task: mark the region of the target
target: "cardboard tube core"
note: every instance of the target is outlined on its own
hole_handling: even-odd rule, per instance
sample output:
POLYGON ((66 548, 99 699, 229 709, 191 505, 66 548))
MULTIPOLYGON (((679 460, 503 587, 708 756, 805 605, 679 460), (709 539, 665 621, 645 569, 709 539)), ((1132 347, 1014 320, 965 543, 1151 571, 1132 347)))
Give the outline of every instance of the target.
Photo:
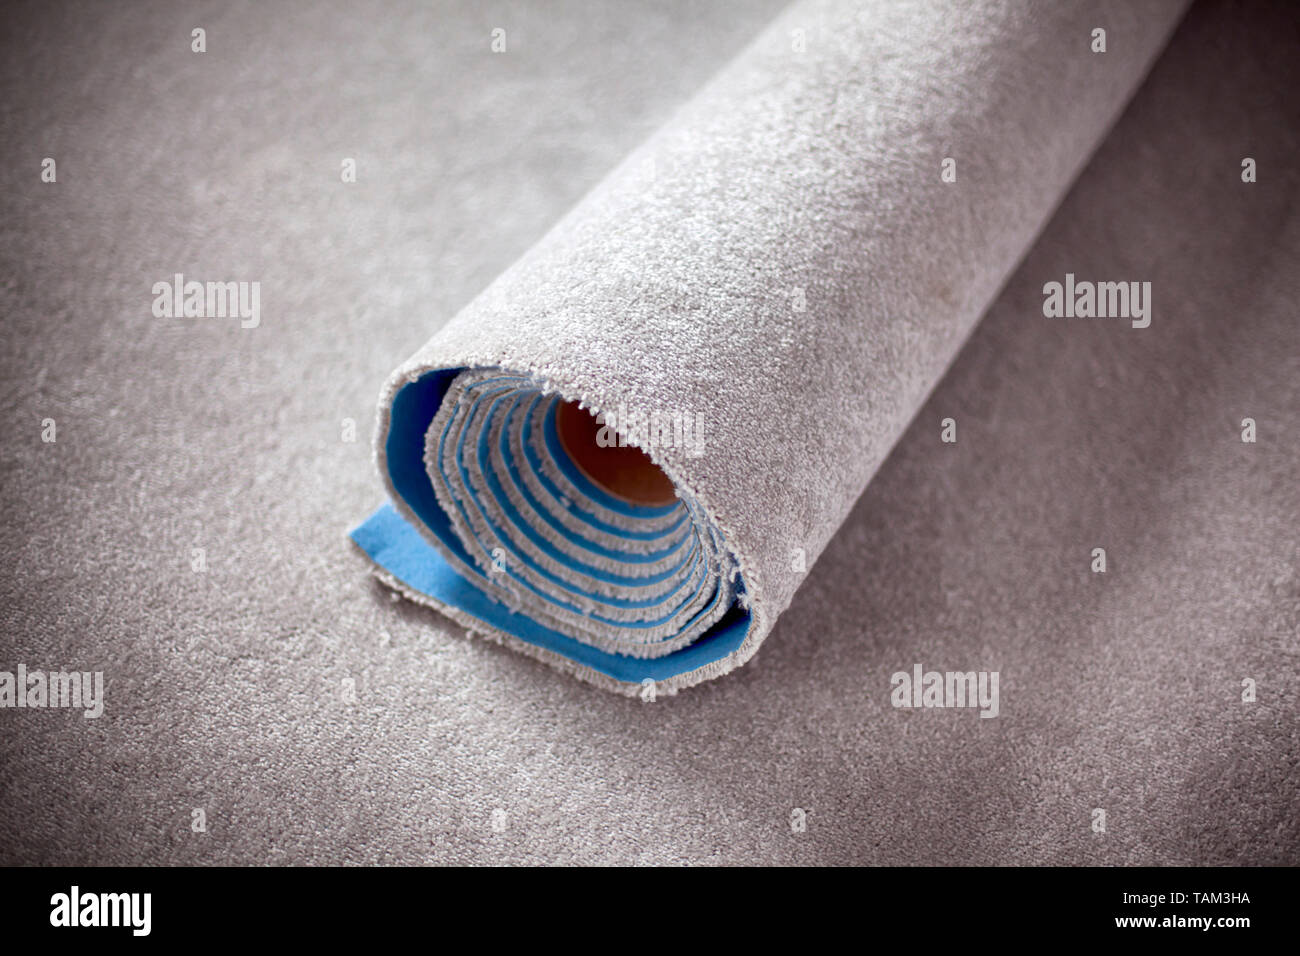
POLYGON ((672 482, 644 451, 633 446, 610 445, 603 448, 596 439, 602 426, 592 414, 565 400, 557 409, 556 428, 561 443, 570 458, 586 477, 608 493, 635 505, 656 506, 671 504, 676 496, 672 482))

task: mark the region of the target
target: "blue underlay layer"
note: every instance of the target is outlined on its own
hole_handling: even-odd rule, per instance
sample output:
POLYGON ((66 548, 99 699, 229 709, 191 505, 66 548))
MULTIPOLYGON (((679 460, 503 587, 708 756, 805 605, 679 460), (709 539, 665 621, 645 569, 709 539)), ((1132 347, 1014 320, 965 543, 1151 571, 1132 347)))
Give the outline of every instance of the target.
POLYGON ((644 659, 607 652, 564 635, 492 599, 479 584, 484 579, 451 526, 437 500, 424 463, 425 435, 452 381, 463 369, 455 368, 429 372, 400 389, 393 402, 385 450, 392 484, 409 508, 471 572, 470 578, 458 571, 388 502, 351 532, 352 540, 380 567, 409 588, 443 604, 457 608, 486 625, 533 645, 552 651, 616 680, 637 684, 648 678, 658 681, 695 670, 732 653, 742 644, 750 626, 750 614, 736 605, 694 643, 661 657, 644 659))

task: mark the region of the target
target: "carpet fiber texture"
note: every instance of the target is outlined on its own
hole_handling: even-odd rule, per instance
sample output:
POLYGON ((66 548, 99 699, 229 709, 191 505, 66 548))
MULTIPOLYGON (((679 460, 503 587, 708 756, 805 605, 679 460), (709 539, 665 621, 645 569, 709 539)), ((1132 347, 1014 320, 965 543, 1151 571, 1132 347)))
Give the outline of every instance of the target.
MULTIPOLYGON (((442 589, 427 597, 412 577, 412 544, 399 562, 376 560, 384 578, 476 629, 611 689, 638 694, 646 677, 668 692, 728 672, 754 655, 821 552, 1142 77, 1183 11, 1183 3, 1070 3, 813 0, 795 4, 523 257, 391 376, 382 403, 377 453, 394 505, 428 540, 425 562, 443 561, 512 614, 487 621, 442 589), (499 506, 514 482, 511 460, 494 436, 520 394, 554 392, 614 421, 614 430, 644 447, 677 487, 697 541, 677 573, 658 567, 616 578, 584 558, 583 538, 563 552, 559 516, 580 511, 564 493, 532 509, 499 506), (697 442, 655 441, 629 421, 700 422, 697 442), (483 407, 459 408, 466 388, 444 375, 464 366, 488 384, 483 407), (488 429, 470 462, 446 429, 467 420, 473 433, 488 429), (645 666, 574 651, 571 638, 614 654, 656 659, 645 666), (1102 55, 1088 42, 1099 17, 1117 41, 1102 55), (481 494, 453 495, 459 485, 481 486, 481 494)), ((372 523, 366 542, 388 543, 372 523)))
MULTIPOLYGON (((1118 7, 1097 8, 1108 44, 1069 93, 1047 97, 1011 168, 989 167, 966 136, 918 143, 896 178, 996 197, 1015 174, 1067 190, 1005 281, 956 268, 1001 233, 939 219, 919 249, 958 256, 931 298, 987 309, 934 387, 909 379, 920 408, 882 407, 880 421, 906 428, 893 446, 839 449, 870 482, 824 545, 755 658, 725 678, 649 702, 606 693, 488 642, 375 582, 343 537, 351 522, 383 503, 368 440, 378 382, 497 280, 781 15, 782 3, 512 4, 17 5, 8 13, 0 71, 0 310, 4 314, 0 667, 104 672, 103 716, 51 709, 0 709, 0 863, 1300 863, 1299 345, 1300 68, 1294 3, 1196 3, 1079 176, 1048 128, 1106 124, 1088 105, 1091 83, 1124 85, 1131 44, 1149 36, 1118 7), (891 674, 925 669, 1000 673, 1000 714, 891 706, 891 674), (174 277, 261 282, 261 321, 153 316, 153 284, 174 277), (1151 323, 1044 316, 1045 284, 1077 279, 1151 281, 1151 323), (957 183, 938 179, 946 156, 957 158, 957 183), (44 158, 57 160, 57 182, 41 181, 44 158), (194 28, 206 29, 206 53, 191 51, 194 28)), ((881 352, 939 334, 921 323, 881 352)), ((921 305, 902 298, 898 314, 920 322, 921 305)), ((804 491, 763 488, 781 506, 804 491)), ((1018 210, 1017 230, 1037 230, 1032 210, 1018 210)), ((946 327, 941 340, 955 350, 965 331, 946 327)), ((478 349, 465 326, 451 340, 478 349)))

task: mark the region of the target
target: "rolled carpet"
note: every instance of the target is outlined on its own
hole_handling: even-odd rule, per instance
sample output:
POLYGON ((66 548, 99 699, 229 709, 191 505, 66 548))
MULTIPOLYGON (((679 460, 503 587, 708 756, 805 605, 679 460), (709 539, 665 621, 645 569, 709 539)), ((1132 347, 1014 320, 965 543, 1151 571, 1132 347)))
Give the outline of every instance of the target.
POLYGON ((469 628, 610 689, 636 694, 647 681, 666 693, 724 674, 752 657, 825 546, 1146 72, 1183 11, 1182 0, 1143 3, 922 2, 816 0, 791 6, 669 122, 389 378, 381 395, 376 443, 379 469, 392 499, 351 533, 382 581, 469 628))

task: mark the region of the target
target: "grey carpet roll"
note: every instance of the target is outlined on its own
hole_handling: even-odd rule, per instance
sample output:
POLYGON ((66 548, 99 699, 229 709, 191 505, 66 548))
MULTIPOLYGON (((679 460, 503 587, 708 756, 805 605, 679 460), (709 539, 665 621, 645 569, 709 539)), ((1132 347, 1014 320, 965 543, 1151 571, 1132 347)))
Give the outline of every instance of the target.
POLYGON ((615 170, 539 242, 390 377, 381 399, 376 452, 392 501, 352 533, 384 581, 472 629, 608 688, 636 694, 647 682, 666 693, 724 674, 752 657, 825 546, 1146 72, 1184 9, 1181 0, 1144 3, 908 2, 819 0, 790 7, 661 130, 615 170), (561 398, 599 416, 608 436, 644 450, 672 481, 677 499, 655 508, 612 499, 569 460, 554 423, 561 398))

